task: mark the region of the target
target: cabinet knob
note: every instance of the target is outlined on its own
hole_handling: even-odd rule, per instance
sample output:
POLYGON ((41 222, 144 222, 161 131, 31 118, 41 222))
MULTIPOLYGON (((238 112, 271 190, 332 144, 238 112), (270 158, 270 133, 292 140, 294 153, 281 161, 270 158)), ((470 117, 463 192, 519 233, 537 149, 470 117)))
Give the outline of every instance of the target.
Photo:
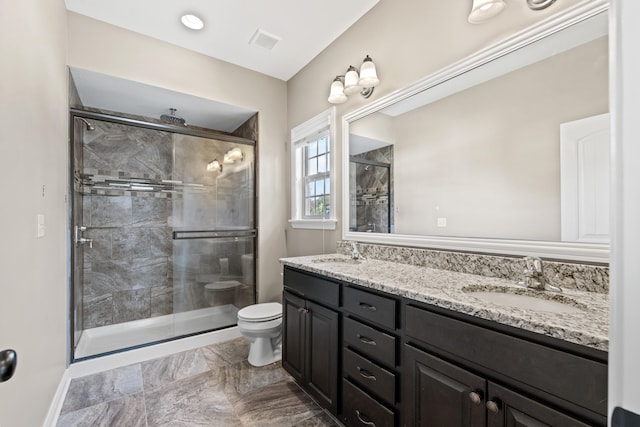
POLYGON ((486 402, 486 407, 487 409, 490 413, 495 415, 499 413, 500 409, 500 406, 498 402, 491 400, 490 400, 486 402))
POLYGON ((473 391, 469 393, 469 398, 472 403, 476 405, 480 404, 482 401, 482 393, 477 391, 473 391))

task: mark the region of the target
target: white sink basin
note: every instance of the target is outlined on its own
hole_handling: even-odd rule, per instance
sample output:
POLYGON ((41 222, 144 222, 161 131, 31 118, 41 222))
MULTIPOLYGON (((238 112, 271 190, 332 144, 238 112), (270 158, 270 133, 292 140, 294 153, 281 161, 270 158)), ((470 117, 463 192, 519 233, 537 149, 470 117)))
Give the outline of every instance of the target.
POLYGON ((330 263, 353 264, 360 264, 363 260, 344 257, 333 257, 329 258, 321 258, 313 259, 312 262, 317 263, 330 263))
POLYGON ((478 289, 478 290, 463 289, 471 296, 481 301, 490 303, 502 306, 526 310, 530 310, 560 314, 567 313, 582 313, 586 307, 581 308, 582 304, 576 302, 571 299, 560 294, 541 292, 535 292, 522 290, 528 294, 516 293, 510 289, 505 287, 497 291, 485 290, 478 289))

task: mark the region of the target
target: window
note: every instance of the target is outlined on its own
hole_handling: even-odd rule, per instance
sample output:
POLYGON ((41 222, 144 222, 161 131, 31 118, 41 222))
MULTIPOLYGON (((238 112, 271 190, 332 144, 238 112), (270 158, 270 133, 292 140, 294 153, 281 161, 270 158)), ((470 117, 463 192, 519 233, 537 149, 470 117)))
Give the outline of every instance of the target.
POLYGON ((333 131, 335 119, 335 108, 332 108, 305 122, 291 130, 292 176, 292 216, 290 221, 294 228, 329 229, 335 229, 336 218, 335 220, 334 198, 332 193, 333 183, 332 165, 333 131))

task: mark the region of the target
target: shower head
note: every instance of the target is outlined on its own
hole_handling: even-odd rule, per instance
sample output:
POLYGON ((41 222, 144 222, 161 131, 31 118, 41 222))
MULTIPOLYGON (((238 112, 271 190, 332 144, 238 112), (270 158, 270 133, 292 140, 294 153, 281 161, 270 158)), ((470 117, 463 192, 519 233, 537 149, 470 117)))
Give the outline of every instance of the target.
POLYGON ((89 122, 85 119, 80 117, 75 117, 79 120, 82 121, 85 125, 87 130, 91 131, 95 130, 95 127, 89 122))
POLYGON ((160 116, 160 120, 166 123, 179 126, 187 126, 184 119, 180 117, 175 115, 175 114, 177 110, 174 108, 170 108, 170 115, 168 115, 164 114, 160 116))

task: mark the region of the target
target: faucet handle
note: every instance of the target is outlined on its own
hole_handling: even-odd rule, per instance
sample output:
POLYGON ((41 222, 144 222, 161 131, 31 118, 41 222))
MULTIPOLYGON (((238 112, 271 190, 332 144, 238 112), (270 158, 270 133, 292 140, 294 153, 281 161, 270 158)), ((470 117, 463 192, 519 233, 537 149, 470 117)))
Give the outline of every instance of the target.
POLYGON ((533 256, 526 256, 525 258, 524 256, 525 268, 525 273, 527 270, 531 270, 532 272, 541 273, 543 272, 543 268, 542 261, 539 257, 533 256))

